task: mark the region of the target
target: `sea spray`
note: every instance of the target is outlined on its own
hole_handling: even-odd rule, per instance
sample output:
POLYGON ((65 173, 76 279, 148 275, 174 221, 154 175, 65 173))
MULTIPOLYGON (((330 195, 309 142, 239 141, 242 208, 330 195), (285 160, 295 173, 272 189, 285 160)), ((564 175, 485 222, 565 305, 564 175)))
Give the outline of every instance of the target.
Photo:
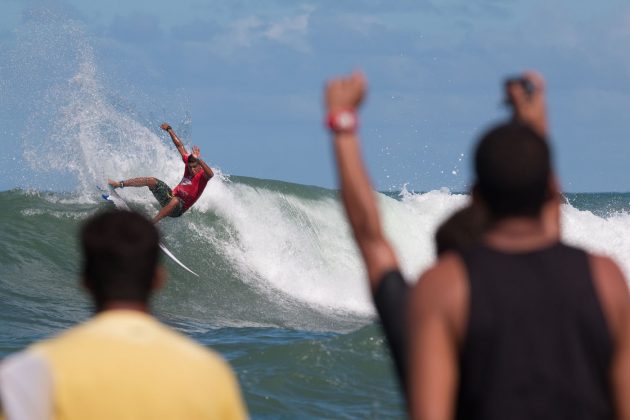
POLYGON ((76 72, 64 85, 52 87, 48 95, 65 98, 61 103, 56 103, 56 109, 50 101, 45 101, 46 105, 54 108, 51 128, 46 136, 36 137, 30 134, 32 127, 30 127, 23 139, 26 159, 32 167, 42 171, 50 171, 71 176, 78 184, 75 190, 89 195, 97 185, 104 186, 107 178, 121 179, 140 176, 157 176, 173 184, 181 171, 181 161, 173 150, 173 146, 168 144, 153 131, 142 125, 131 116, 120 112, 109 99, 98 77, 91 52, 86 50, 76 72), (46 157, 46 164, 42 166, 42 156, 46 157))
MULTIPOLYGON (((370 322, 374 314, 367 287, 365 272, 335 191, 281 182, 238 177, 218 176, 210 182, 202 202, 179 219, 166 219, 160 226, 165 243, 182 261, 201 274, 201 279, 194 278, 166 260, 171 279, 166 291, 159 299, 160 307, 168 312, 214 326, 275 326, 321 331, 347 331, 370 322)), ((77 226, 91 213, 108 207, 106 202, 85 200, 82 195, 50 193, 27 193, 16 191, 2 193, 6 227, 2 252, 13 257, 3 260, 6 282, 18 281, 45 273, 46 288, 75 282, 78 255, 73 251, 77 226), (63 259, 55 252, 58 248, 66 250, 63 259), (48 238, 54 232, 54 240, 38 238, 48 238)), ((376 192, 386 230, 408 280, 411 284, 434 260, 433 232, 444 218, 467 202, 467 196, 440 190, 394 198, 376 192)), ((601 216, 565 203, 562 208, 563 237, 566 241, 614 257, 629 278, 630 215, 623 210, 601 216)), ((130 200, 132 207, 148 215, 158 210, 155 200, 146 189, 138 189, 130 200)))
MULTIPOLYGON (((158 128, 161 121, 149 120, 148 115, 163 115, 166 107, 173 107, 156 98, 151 99, 141 98, 150 105, 143 107, 134 106, 134 102, 141 94, 112 89, 114 82, 110 74, 104 75, 100 69, 92 39, 81 22, 68 17, 67 9, 50 4, 28 8, 23 17, 23 22, 12 35, 10 44, 0 44, 3 59, 0 65, 2 79, 2 97, 10 116, 5 128, 13 140, 15 156, 5 156, 3 168, 6 179, 16 186, 44 190, 77 192, 89 196, 96 186, 104 186, 108 176, 118 179, 136 176, 157 176, 170 183, 176 183, 181 176, 181 161, 173 149, 170 139, 158 128)), ((184 111, 184 117, 175 119, 170 113, 171 121, 176 128, 181 127, 182 140, 187 144, 190 122, 188 113, 184 111)))
POLYGON ((468 203, 469 196, 461 194, 452 194, 447 188, 423 193, 411 193, 404 186, 397 199, 381 195, 379 200, 383 221, 384 230, 391 241, 401 265, 402 270, 409 282, 413 283, 422 271, 435 261, 435 247, 434 234, 437 226, 455 211, 468 203))
MULTIPOLYGON (((221 352, 236 369, 249 409, 254 416, 302 415, 319 417, 331 412, 356 413, 359 418, 367 412, 378 418, 400 418, 403 414, 403 407, 383 339, 371 316, 364 316, 370 300, 365 294, 366 280, 335 191, 285 183, 232 176, 213 179, 202 203, 178 219, 167 219, 161 227, 165 242, 181 259, 202 275, 195 278, 166 261, 170 281, 152 304, 159 318, 204 344, 221 352), (311 277, 298 274, 287 286, 283 273, 296 271, 296 265, 310 258, 311 277), (273 270, 251 256, 263 259, 268 248, 278 248, 270 253, 266 264, 273 265, 273 270), (250 233, 237 223, 260 225, 250 233), (340 260, 347 269, 345 273, 334 267, 340 260), (287 234, 295 235, 294 242, 285 244, 287 234), (333 263, 332 269, 321 262, 325 258, 333 263), (282 259, 272 255, 279 250, 285 253, 282 259), (313 296, 302 293, 302 288, 314 291, 313 296), (355 296, 355 302, 345 302, 346 296, 355 296)), ((104 201, 90 202, 69 194, 14 191, 0 193, 0 290, 0 357, 89 317, 90 305, 78 286, 80 265, 76 239, 77 228, 85 217, 108 206, 104 201)), ((432 231, 453 210, 466 203, 467 197, 440 190, 422 194, 407 194, 396 199, 376 192, 388 235, 411 282, 433 260, 432 231)), ((628 231, 630 216, 624 209, 612 209, 611 213, 595 214, 586 208, 563 205, 562 216, 567 240, 617 256, 627 276, 628 231)), ((153 197, 145 190, 131 204, 143 212, 157 209, 153 197)), ((630 195, 621 195, 627 203, 630 195)))
POLYGON ((586 209, 581 210, 569 204, 562 205, 561 220, 563 238, 568 243, 585 248, 588 250, 612 257, 619 264, 627 279, 630 280, 630 214, 624 211, 612 211, 604 217, 597 215, 586 209))
POLYGON ((227 191, 234 197, 224 200, 218 196, 213 205, 214 210, 231 225, 236 234, 237 242, 216 242, 215 246, 224 251, 226 255, 242 273, 253 272, 265 282, 264 287, 278 290, 311 305, 333 311, 347 311, 366 315, 372 312, 365 283, 362 278, 363 268, 354 246, 349 240, 349 233, 338 202, 328 194, 314 191, 311 199, 295 196, 291 193, 240 184, 235 184, 227 191))

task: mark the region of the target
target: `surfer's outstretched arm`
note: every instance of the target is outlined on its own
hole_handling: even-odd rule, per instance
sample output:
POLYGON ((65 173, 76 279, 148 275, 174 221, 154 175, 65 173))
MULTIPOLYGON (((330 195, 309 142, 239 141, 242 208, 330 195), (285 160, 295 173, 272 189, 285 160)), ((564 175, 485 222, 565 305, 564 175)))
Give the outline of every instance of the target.
POLYGON ((382 230, 375 195, 362 160, 358 136, 353 127, 344 130, 343 124, 356 117, 355 111, 360 107, 366 88, 366 83, 362 74, 355 73, 348 77, 335 79, 328 82, 325 91, 325 105, 332 134, 340 182, 342 200, 356 240, 366 266, 372 292, 376 291, 381 280, 386 272, 398 269, 398 263, 395 255, 382 230))
POLYGON ((188 153, 186 149, 181 141, 172 128, 169 124, 165 122, 165 123, 161 124, 161 128, 169 134, 173 142, 183 159, 185 159, 188 157, 188 153))

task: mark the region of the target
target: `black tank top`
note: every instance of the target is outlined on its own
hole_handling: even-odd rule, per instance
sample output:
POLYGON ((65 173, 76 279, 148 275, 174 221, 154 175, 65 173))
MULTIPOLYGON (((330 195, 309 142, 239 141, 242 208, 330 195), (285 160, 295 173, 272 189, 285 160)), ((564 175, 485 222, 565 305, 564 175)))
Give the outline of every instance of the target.
POLYGON ((467 332, 460 353, 460 379, 457 410, 457 419, 572 419, 611 419, 613 415, 610 380, 612 341, 593 283, 587 255, 584 251, 559 243, 549 247, 531 252, 514 254, 499 252, 481 244, 461 252, 467 270, 470 288, 470 303, 467 332))

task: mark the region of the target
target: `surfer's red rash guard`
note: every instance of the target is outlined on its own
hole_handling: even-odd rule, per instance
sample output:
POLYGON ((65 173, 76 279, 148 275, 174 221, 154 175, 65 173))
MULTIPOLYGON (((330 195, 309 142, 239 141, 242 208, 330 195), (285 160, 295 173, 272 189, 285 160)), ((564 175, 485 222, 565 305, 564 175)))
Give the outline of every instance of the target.
POLYGON ((209 179, 203 170, 200 171, 194 176, 187 165, 188 155, 186 158, 182 158, 185 164, 185 171, 182 179, 178 185, 173 190, 173 194, 178 197, 183 201, 183 211, 188 210, 197 200, 203 192, 209 179))

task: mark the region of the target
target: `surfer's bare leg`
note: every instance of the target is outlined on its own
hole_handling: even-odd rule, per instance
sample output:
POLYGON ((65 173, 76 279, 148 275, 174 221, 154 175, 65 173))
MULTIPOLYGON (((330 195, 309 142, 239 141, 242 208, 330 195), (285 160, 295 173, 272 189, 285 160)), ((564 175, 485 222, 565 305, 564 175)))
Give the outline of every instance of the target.
POLYGON ((152 222, 155 224, 159 221, 165 217, 166 217, 171 214, 172 211, 176 208, 179 203, 179 199, 177 197, 173 197, 170 202, 159 211, 157 215, 153 218, 152 222))
POLYGON ((157 184, 157 179, 153 177, 141 177, 137 178, 134 178, 126 180, 116 181, 108 179, 108 183, 111 187, 115 188, 130 187, 143 187, 145 186, 150 188, 154 188, 157 184))

